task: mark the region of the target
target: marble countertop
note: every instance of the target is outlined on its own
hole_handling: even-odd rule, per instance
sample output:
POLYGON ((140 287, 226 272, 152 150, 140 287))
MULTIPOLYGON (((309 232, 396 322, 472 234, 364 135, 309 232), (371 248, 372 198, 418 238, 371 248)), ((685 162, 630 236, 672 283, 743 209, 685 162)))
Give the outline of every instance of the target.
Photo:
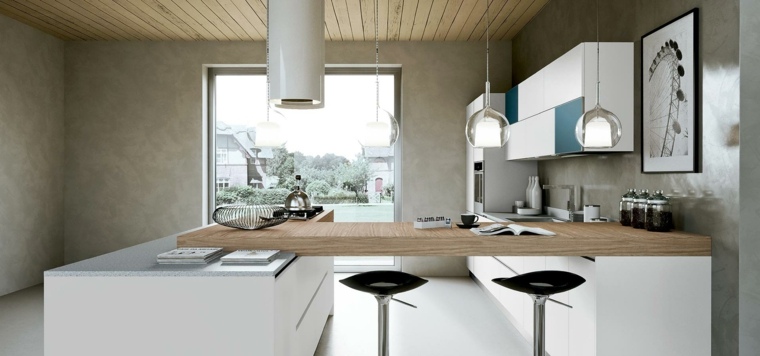
POLYGON ((278 259, 267 265, 223 265, 219 259, 205 265, 161 265, 157 263, 156 258, 158 254, 175 249, 177 245, 177 236, 194 231, 199 229, 195 229, 141 244, 43 272, 45 277, 92 276, 210 276, 218 277, 225 276, 243 277, 248 276, 276 276, 297 257, 292 252, 282 252, 278 259))

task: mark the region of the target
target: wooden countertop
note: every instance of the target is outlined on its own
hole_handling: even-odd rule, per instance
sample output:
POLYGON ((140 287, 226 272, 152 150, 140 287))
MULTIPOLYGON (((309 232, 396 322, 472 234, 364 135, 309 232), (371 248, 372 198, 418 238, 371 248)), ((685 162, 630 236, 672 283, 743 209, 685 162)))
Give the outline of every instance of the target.
POLYGON ((540 236, 536 235, 516 236, 505 235, 489 236, 478 236, 466 229, 415 229, 412 223, 332 223, 332 212, 330 211, 309 222, 293 221, 270 228, 251 231, 236 229, 215 225, 177 237, 177 247, 198 247, 209 246, 222 247, 228 251, 240 249, 276 249, 293 252, 302 256, 372 256, 376 255, 409 256, 517 256, 521 255, 554 256, 711 256, 711 237, 679 231, 659 233, 622 226, 618 223, 577 223, 521 222, 520 225, 540 227, 555 232, 557 236, 540 236))

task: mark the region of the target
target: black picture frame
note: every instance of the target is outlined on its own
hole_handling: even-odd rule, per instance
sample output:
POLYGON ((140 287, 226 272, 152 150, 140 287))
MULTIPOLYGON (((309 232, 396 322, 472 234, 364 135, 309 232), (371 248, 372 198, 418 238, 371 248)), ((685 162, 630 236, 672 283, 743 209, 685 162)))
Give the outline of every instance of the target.
POLYGON ((643 35, 641 39, 641 169, 642 173, 696 173, 700 171, 699 154, 701 141, 700 122, 700 101, 699 56, 699 9, 695 8, 643 35))

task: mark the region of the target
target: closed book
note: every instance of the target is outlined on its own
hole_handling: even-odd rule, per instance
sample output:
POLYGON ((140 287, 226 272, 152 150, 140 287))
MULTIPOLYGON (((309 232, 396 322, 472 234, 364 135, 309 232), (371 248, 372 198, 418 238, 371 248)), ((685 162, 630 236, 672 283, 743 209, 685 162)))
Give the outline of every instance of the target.
POLYGON ((157 262, 160 264, 203 264, 214 260, 220 256, 223 252, 222 248, 177 248, 177 249, 162 253, 157 256, 157 262))
POLYGON ((224 263, 268 263, 276 259, 280 251, 278 250, 238 250, 227 255, 222 257, 221 260, 224 263))

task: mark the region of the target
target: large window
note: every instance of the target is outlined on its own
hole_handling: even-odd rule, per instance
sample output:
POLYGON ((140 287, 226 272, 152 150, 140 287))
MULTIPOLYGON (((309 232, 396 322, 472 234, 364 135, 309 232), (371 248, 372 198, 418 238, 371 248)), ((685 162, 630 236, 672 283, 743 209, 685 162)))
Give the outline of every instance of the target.
MULTIPOLYGON (((301 186, 310 196, 312 204, 335 210, 335 222, 372 222, 395 221, 400 215, 396 186, 400 175, 399 166, 401 141, 389 149, 363 148, 358 141, 358 134, 366 121, 375 118, 376 89, 374 68, 327 68, 325 79, 324 108, 308 110, 277 109, 285 116, 287 142, 283 148, 255 148, 256 124, 266 120, 266 68, 216 68, 211 70, 209 76, 211 144, 210 151, 214 152, 209 181, 214 182, 211 211, 219 205, 241 203, 282 205, 286 197, 295 187, 295 174, 302 176, 301 186)), ((380 77, 380 105, 399 119, 400 68, 383 68, 380 77)), ((336 257, 336 270, 357 271, 383 268, 400 269, 400 257, 336 257)))

